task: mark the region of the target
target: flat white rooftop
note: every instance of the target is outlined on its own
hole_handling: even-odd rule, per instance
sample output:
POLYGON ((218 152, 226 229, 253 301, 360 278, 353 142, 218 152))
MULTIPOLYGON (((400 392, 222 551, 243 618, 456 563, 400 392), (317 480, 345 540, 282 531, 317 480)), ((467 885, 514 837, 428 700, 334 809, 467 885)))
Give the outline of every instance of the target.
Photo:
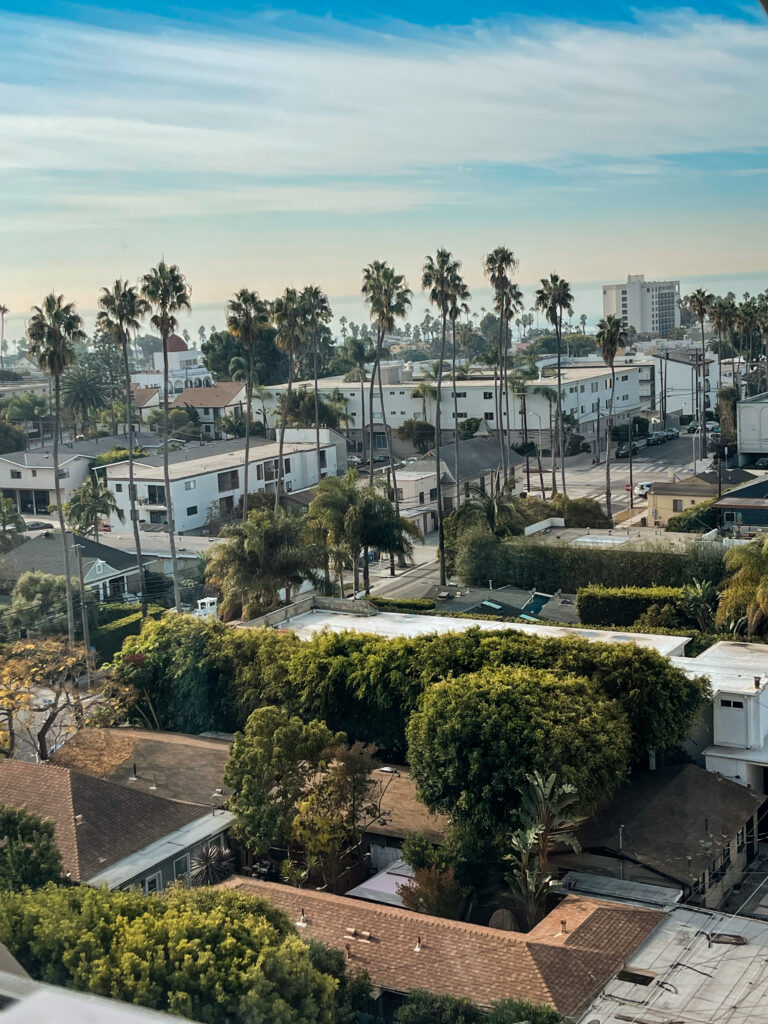
POLYGON ((720 641, 694 658, 673 658, 674 663, 687 672, 690 676, 703 675, 708 677, 712 686, 715 691, 755 692, 755 677, 761 677, 760 690, 768 684, 768 645, 733 641, 720 641))
POLYGON ((692 908, 675 907, 628 960, 627 967, 651 973, 649 980, 619 980, 623 972, 610 982, 581 1018, 585 1022, 598 1021, 602 1024, 618 1024, 626 1021, 651 1024, 768 1024, 768 971, 764 968, 768 954, 768 925, 760 921, 692 908))
POLYGON ((342 612, 314 609, 291 618, 280 624, 279 628, 291 630, 305 640, 324 630, 331 632, 353 631, 391 637, 416 636, 433 633, 448 633, 464 631, 474 627, 491 632, 511 630, 537 636, 562 638, 568 636, 580 637, 594 642, 617 643, 632 643, 655 650, 664 655, 682 654, 689 638, 685 637, 647 634, 537 624, 500 622, 488 620, 385 612, 370 616, 358 616, 342 612))

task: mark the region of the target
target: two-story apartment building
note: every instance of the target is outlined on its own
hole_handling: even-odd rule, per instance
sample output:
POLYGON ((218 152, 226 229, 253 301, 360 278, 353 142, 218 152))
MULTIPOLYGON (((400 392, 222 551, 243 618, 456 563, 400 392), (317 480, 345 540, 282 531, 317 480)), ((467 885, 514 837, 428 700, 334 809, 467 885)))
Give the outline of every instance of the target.
POLYGON ((174 397, 170 407, 183 410, 187 407, 194 409, 199 417, 201 435, 211 439, 224 439, 227 435, 221 428, 220 422, 224 416, 235 414, 245 417, 246 397, 245 383, 233 381, 222 381, 212 386, 196 387, 186 387, 174 397))
MULTIPOLYGON (((192 444, 169 455, 170 487, 177 533, 200 529, 212 521, 230 518, 243 494, 244 441, 237 440, 192 444)), ((162 456, 135 459, 134 471, 140 525, 165 525, 168 520, 166 492, 162 456)), ((313 441, 294 438, 294 433, 301 435, 306 432, 287 430, 283 452, 283 470, 284 488, 287 493, 313 486, 318 482, 316 449, 313 441)), ((279 446, 277 441, 254 441, 250 447, 248 492, 274 492, 277 486, 279 446)), ((107 483, 126 519, 130 523, 130 505, 128 491, 128 463, 122 462, 106 466, 107 483)), ((321 475, 336 475, 339 470, 337 458, 338 447, 335 432, 324 430, 321 434, 321 475)), ((114 515, 112 525, 117 528, 118 520, 114 515)))

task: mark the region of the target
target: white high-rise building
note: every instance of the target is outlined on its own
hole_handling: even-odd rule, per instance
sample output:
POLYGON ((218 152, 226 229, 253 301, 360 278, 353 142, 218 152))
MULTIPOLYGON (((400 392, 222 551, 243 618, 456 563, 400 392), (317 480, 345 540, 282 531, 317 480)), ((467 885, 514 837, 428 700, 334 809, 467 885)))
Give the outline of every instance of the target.
POLYGON ((612 314, 622 319, 626 327, 633 327, 638 334, 648 334, 664 337, 680 325, 680 311, 679 307, 680 281, 646 281, 644 275, 629 275, 625 284, 611 284, 603 286, 603 316, 612 314))

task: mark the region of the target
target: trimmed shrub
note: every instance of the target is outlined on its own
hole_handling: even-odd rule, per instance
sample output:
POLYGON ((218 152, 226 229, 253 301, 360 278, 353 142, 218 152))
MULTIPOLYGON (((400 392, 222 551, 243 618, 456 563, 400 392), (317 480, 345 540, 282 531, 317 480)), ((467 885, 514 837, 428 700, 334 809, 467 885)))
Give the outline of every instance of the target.
MULTIPOLYGON (((103 626, 124 618, 128 616, 132 616, 140 609, 140 605, 133 603, 113 602, 99 604, 97 608, 98 626, 103 626)), ((165 609, 160 605, 148 603, 148 616, 155 617, 164 613, 165 609)))
POLYGON ((607 587, 597 583, 580 589, 577 594, 577 606, 581 623, 597 626, 630 626, 653 605, 673 604, 683 598, 683 589, 670 587, 607 587))
POLYGON ((367 597, 369 602, 381 611, 412 613, 423 613, 432 612, 436 609, 435 601, 428 599, 389 599, 384 597, 374 596, 367 597))
MULTIPOLYGON (((131 613, 120 618, 116 618, 101 625, 92 633, 91 642, 103 660, 110 661, 121 650, 124 642, 130 636, 137 635, 141 632, 142 624, 141 610, 136 610, 135 606, 127 606, 132 608, 131 613)), ((166 610, 158 606, 150 606, 148 613, 148 619, 156 619, 163 615, 166 610)))

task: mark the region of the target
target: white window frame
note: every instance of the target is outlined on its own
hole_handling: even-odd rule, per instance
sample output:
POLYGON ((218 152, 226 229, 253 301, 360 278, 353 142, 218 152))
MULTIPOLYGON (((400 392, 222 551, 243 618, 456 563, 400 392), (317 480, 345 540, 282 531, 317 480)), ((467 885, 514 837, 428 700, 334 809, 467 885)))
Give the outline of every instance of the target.
POLYGON ((159 871, 142 879, 142 887, 145 894, 149 895, 156 892, 161 892, 163 887, 162 884, 162 873, 159 871), (149 885, 152 881, 156 882, 156 889, 149 889, 149 885))

